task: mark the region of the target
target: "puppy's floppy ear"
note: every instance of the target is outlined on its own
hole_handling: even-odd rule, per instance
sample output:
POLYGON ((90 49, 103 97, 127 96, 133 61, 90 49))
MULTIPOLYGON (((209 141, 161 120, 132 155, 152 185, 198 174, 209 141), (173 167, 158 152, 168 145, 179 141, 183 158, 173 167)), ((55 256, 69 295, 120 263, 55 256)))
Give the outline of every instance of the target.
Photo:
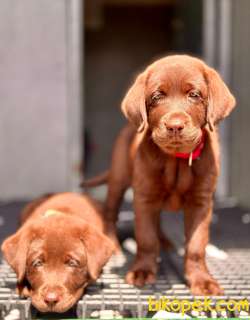
POLYGON ((207 119, 210 126, 217 123, 221 120, 228 116, 235 106, 236 102, 235 98, 231 93, 226 85, 218 73, 213 69, 205 65, 205 78, 207 82, 208 88, 208 102, 207 119))
POLYGON ((146 83, 147 73, 146 71, 142 73, 136 78, 136 79, 134 83, 127 93, 124 99, 123 99, 121 107, 122 111, 128 120, 132 122, 137 128, 138 132, 142 132, 146 126, 147 124, 146 98, 145 97, 146 83))
POLYGON ((22 227, 18 232, 11 236, 6 239, 3 243, 1 247, 4 257, 6 260, 10 265, 15 272, 17 276, 17 280, 19 284, 24 280, 26 269, 26 262, 28 250, 30 239, 29 240, 28 229, 27 231, 25 227, 22 227))
POLYGON ((85 229, 81 236, 81 238, 85 246, 86 251, 87 255, 87 260, 88 270, 90 275, 93 280, 96 280, 99 276, 101 272, 102 268, 107 262, 113 253, 114 249, 113 243, 103 234, 93 227, 89 226, 85 226, 85 229))

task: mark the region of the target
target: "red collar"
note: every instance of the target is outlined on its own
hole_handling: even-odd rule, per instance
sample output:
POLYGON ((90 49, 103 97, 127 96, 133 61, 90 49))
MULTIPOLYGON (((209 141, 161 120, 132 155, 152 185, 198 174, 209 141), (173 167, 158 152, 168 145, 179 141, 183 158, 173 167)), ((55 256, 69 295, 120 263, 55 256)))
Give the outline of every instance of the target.
POLYGON ((191 167, 192 163, 192 160, 195 160, 200 157, 200 156, 205 144, 205 132, 203 129, 202 132, 201 140, 195 149, 190 153, 176 153, 175 156, 177 158, 185 159, 189 159, 189 164, 191 167))

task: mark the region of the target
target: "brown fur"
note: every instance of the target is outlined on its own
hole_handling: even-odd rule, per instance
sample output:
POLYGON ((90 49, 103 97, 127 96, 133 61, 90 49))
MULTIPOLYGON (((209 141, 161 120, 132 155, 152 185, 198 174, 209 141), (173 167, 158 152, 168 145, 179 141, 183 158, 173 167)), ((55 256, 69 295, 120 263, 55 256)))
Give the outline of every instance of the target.
POLYGON ((17 274, 19 294, 26 296, 30 296, 35 307, 43 312, 64 312, 73 306, 83 293, 84 289, 90 281, 97 279, 104 265, 112 254, 113 246, 111 242, 103 233, 104 228, 100 206, 95 202, 86 196, 72 193, 61 193, 40 198, 29 204, 22 212, 22 225, 16 233, 5 240, 2 245, 2 250, 5 258, 17 274), (57 210, 61 213, 46 216, 45 212, 49 209, 57 210))
POLYGON ((134 191, 135 228, 138 251, 134 262, 126 277, 127 282, 139 286, 156 281, 157 261, 160 246, 159 217, 161 209, 176 211, 180 209, 184 209, 185 235, 186 239, 185 248, 185 272, 186 278, 193 294, 207 294, 216 295, 222 293, 222 289, 209 273, 205 260, 205 250, 209 237, 209 227, 211 219, 213 204, 213 196, 219 171, 219 149, 217 124, 230 113, 236 102, 217 72, 198 59, 183 55, 165 57, 155 62, 139 75, 125 97, 122 103, 122 111, 130 122, 120 133, 114 146, 111 169, 108 175, 108 194, 106 202, 106 215, 108 223, 107 233, 119 248, 116 236, 116 223, 119 207, 125 191, 131 184, 134 191), (199 159, 193 161, 192 166, 188 166, 188 160, 175 157, 175 153, 189 153, 194 150, 201 140, 202 132, 205 136, 205 145, 199 159))

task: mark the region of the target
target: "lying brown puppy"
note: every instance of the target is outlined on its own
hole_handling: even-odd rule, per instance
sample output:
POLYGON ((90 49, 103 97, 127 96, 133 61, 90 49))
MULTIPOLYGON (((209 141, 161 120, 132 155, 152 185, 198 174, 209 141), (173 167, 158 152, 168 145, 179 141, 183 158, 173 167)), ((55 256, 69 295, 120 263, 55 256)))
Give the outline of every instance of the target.
POLYGON ((93 179, 84 185, 93 185, 108 180, 108 196, 106 202, 106 216, 109 221, 109 227, 107 231, 111 238, 115 239, 115 224, 120 203, 126 189, 132 184, 134 192, 135 228, 138 249, 137 256, 126 278, 128 282, 139 286, 155 281, 157 269, 156 259, 159 253, 159 214, 162 209, 176 211, 182 208, 184 212, 186 244, 185 265, 185 274, 193 294, 207 294, 216 295, 223 292, 218 284, 209 273, 205 261, 205 250, 209 237, 209 227, 211 219, 213 204, 213 196, 219 171, 219 152, 217 124, 230 113, 235 105, 235 100, 216 71, 209 67, 199 59, 184 55, 177 55, 160 59, 148 67, 144 72, 139 75, 125 97, 122 103, 122 111, 132 124, 122 130, 114 146, 111 169, 108 174, 93 179))
POLYGON ((25 296, 30 296, 35 307, 42 312, 64 312, 71 308, 83 294, 84 289, 90 281, 97 279, 104 265, 111 256, 113 249, 112 243, 103 233, 103 225, 101 211, 97 204, 85 196, 72 193, 61 193, 36 200, 25 208, 22 215, 23 224, 15 234, 6 239, 2 245, 2 250, 5 258, 17 274, 19 293, 25 296))

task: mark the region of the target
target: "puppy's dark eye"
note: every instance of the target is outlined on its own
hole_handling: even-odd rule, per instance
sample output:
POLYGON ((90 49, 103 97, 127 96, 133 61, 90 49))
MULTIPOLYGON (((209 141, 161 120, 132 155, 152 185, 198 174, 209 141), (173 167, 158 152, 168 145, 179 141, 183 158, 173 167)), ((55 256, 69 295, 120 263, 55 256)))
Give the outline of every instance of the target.
POLYGON ((69 259, 66 263, 68 266, 74 268, 74 267, 78 267, 79 266, 79 262, 77 260, 73 259, 69 259))
POLYGON ((190 98, 197 99, 201 98, 201 95, 199 91, 191 90, 193 91, 189 91, 188 93, 188 97, 190 98))
POLYGON ((32 266, 35 268, 41 267, 43 265, 43 261, 40 259, 36 259, 32 262, 32 266))
POLYGON ((161 91, 158 91, 154 92, 151 96, 151 103, 155 103, 167 95, 163 92, 161 91))

